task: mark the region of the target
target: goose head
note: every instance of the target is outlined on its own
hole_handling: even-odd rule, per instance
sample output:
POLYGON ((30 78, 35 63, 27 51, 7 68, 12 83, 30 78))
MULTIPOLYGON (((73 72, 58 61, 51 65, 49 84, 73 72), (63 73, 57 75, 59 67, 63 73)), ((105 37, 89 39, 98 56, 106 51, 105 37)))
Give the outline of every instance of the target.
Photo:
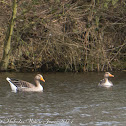
POLYGON ((113 77, 115 76, 109 73, 110 72, 105 72, 104 77, 104 78, 113 77))
POLYGON ((42 75, 41 74, 37 74, 35 77, 35 81, 40 81, 40 80, 44 82, 45 82, 45 81, 42 75))

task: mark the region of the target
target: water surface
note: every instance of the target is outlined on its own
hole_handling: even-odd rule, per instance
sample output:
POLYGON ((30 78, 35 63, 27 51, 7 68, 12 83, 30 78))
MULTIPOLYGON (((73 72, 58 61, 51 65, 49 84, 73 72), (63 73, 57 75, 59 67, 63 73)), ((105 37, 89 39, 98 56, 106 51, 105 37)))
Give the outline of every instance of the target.
POLYGON ((113 73, 115 76, 115 78, 110 78, 114 85, 113 88, 108 89, 104 88, 100 88, 96 85, 98 85, 99 80, 103 78, 104 73, 96 73, 90 72, 88 73, 47 73, 43 74, 44 78, 46 82, 42 84, 44 88, 44 92, 40 93, 22 92, 15 93, 11 92, 9 85, 5 78, 7 77, 11 77, 28 81, 34 84, 34 76, 38 73, 0 73, 0 125, 5 125, 9 126, 11 125, 15 126, 20 125, 27 126, 25 125, 44 126, 104 126, 108 125, 117 126, 122 126, 126 125, 126 72, 119 72, 113 73))

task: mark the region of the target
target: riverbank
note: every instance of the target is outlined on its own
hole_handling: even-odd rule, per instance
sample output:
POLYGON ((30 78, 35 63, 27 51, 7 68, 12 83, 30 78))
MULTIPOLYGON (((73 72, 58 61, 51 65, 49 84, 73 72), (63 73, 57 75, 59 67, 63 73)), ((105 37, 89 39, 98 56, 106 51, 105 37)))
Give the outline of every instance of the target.
MULTIPOLYGON (((17 12, 11 42, 9 45, 10 46, 10 50, 8 54, 6 54, 8 65, 7 71, 28 71, 59 72, 76 72, 99 71, 119 71, 126 70, 126 25, 125 14, 126 16, 125 6, 125 2, 121 1, 95 1, 88 0, 84 1, 83 0, 75 1, 77 0, 63 1, 51 1, 53 0, 45 1, 33 1, 25 0, 17 3, 17 12)), ((2 59, 3 52, 5 51, 4 43, 6 42, 5 39, 7 35, 12 15, 12 2, 8 1, 7 0, 7 4, 3 3, 0 3, 1 14, 0 27, 0 59, 2 59)))

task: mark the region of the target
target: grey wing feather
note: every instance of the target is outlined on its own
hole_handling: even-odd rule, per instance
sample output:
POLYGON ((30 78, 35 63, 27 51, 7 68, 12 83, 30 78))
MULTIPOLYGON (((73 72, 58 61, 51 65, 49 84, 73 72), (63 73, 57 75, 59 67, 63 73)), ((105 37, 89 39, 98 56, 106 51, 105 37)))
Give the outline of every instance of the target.
POLYGON ((105 83, 105 79, 104 79, 100 80, 100 81, 98 85, 100 86, 105 83))
POLYGON ((19 79, 10 78, 11 80, 10 81, 17 87, 25 87, 29 88, 36 87, 34 85, 26 81, 18 80, 19 79))

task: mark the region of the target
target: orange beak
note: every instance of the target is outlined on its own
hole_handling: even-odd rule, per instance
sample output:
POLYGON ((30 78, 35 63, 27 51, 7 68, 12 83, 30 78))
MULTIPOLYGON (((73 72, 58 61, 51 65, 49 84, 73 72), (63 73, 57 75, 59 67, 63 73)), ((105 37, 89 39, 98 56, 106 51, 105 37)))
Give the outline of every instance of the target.
POLYGON ((46 81, 41 77, 41 79, 40 80, 44 82, 46 81))
POLYGON ((110 74, 109 73, 109 77, 114 77, 114 75, 110 74))

